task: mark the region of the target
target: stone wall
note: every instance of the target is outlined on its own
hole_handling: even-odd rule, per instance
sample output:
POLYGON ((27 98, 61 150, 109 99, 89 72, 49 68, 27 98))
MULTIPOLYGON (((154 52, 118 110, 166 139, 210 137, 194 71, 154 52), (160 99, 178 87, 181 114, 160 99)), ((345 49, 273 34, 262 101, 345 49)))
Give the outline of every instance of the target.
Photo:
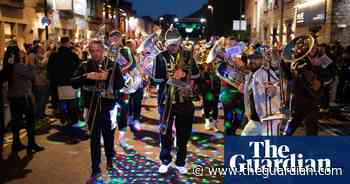
POLYGON ((338 40, 344 45, 349 45, 350 43, 350 0, 335 0, 337 1, 333 1, 333 9, 332 7, 333 13, 332 36, 332 41, 338 40))
MULTIPOLYGON (((249 23, 258 22, 260 23, 252 33, 252 40, 259 40, 264 41, 268 44, 272 43, 272 39, 271 35, 273 27, 277 27, 278 37, 280 39, 281 13, 281 8, 280 3, 284 2, 283 19, 284 28, 283 35, 283 45, 288 41, 286 37, 286 27, 289 23, 293 25, 294 37, 301 35, 308 34, 310 29, 312 25, 308 25, 304 26, 296 25, 295 21, 296 11, 295 6, 304 0, 276 0, 280 2, 278 7, 265 10, 265 6, 266 0, 253 0, 251 1, 245 1, 251 5, 246 5, 246 12, 249 23), (260 9, 261 15, 260 20, 256 20, 257 16, 255 16, 258 9, 260 9)), ((350 0, 326 0, 326 21, 321 26, 319 33, 319 43, 329 43, 338 40, 344 45, 350 45, 350 0)))
MULTIPOLYGON (((337 2, 333 0, 326 0, 326 19, 324 23, 324 24, 321 25, 321 28, 319 32, 319 36, 318 39, 319 43, 330 43, 332 39, 331 35, 332 29, 332 16, 333 10, 332 12, 333 2, 337 2)), ((308 34, 310 33, 310 25, 306 26, 297 26, 296 29, 296 36, 308 34)))
POLYGON ((15 36, 18 42, 19 46, 23 46, 24 43, 29 42, 33 42, 35 34, 33 33, 37 16, 34 7, 37 1, 38 0, 24 0, 24 8, 11 7, 0 5, 0 59, 2 64, 2 59, 7 40, 8 42, 8 38, 4 34, 4 28, 5 24, 12 24, 12 36, 15 36))

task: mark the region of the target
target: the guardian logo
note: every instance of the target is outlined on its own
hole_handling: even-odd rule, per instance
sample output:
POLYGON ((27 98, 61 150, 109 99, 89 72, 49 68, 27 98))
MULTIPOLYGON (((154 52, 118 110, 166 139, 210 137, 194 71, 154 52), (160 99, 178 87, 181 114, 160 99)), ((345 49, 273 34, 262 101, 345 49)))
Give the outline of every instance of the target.
POLYGON ((290 149, 287 145, 279 145, 281 146, 271 144, 269 139, 262 142, 249 142, 249 146, 252 151, 252 157, 248 158, 243 154, 236 154, 232 156, 229 162, 231 169, 242 171, 249 169, 272 168, 285 168, 283 169, 292 168, 304 168, 311 169, 315 171, 324 170, 322 169, 331 168, 332 164, 330 159, 326 158, 319 159, 305 158, 302 153, 292 153, 290 149))

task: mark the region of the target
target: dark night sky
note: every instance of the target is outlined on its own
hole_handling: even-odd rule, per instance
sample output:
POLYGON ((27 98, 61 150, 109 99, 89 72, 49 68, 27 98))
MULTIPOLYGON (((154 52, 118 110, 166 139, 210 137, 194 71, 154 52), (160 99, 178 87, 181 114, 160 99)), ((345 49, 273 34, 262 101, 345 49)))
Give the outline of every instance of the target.
POLYGON ((208 2, 208 0, 128 0, 133 3, 133 9, 135 9, 138 16, 150 16, 154 18, 155 18, 161 15, 168 14, 174 14, 180 17, 186 16, 189 15, 196 10, 197 10, 204 4, 208 2))

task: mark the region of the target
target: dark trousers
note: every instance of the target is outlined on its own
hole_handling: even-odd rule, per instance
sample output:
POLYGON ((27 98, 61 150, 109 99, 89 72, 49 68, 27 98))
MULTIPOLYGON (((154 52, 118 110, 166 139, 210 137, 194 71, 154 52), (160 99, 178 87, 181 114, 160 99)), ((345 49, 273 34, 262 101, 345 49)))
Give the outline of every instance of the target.
POLYGON ((327 109, 328 108, 329 108, 330 99, 329 96, 330 98, 330 93, 331 87, 329 86, 324 86, 323 88, 323 92, 321 98, 321 105, 320 103, 321 108, 327 109))
POLYGON ((139 88, 136 92, 129 95, 129 116, 133 116, 133 120, 140 120, 142 104, 143 94, 143 88, 139 88))
POLYGON ((127 125, 129 107, 128 96, 129 95, 125 94, 119 93, 121 94, 118 94, 117 102, 120 108, 118 110, 117 119, 118 129, 121 131, 126 131, 127 125))
POLYGON ((77 110, 76 103, 75 99, 72 100, 59 100, 59 110, 61 114, 63 123, 64 122, 66 122, 70 125, 77 123, 78 119, 78 114, 77 110))
POLYGON ((211 100, 209 100, 204 97, 203 98, 204 117, 207 118, 214 118, 212 119, 217 120, 218 114, 218 107, 219 97, 215 97, 211 100))
POLYGON ((1 154, 3 149, 4 140, 5 126, 4 111, 3 97, 4 96, 0 95, 0 156, 1 158, 1 154))
POLYGON ((176 133, 176 138, 177 152, 175 165, 180 166, 184 166, 186 161, 187 153, 187 145, 189 140, 191 136, 193 119, 194 115, 194 106, 190 101, 189 103, 173 104, 172 110, 170 113, 170 118, 166 134, 161 136, 161 146, 160 159, 162 162, 162 164, 168 165, 172 160, 171 151, 173 143, 172 134, 172 126, 175 121, 176 133))
POLYGON ((300 110, 292 113, 292 119, 287 128, 286 135, 290 135, 290 136, 294 134, 300 124, 300 123, 304 123, 306 129, 306 133, 304 133, 308 136, 317 136, 319 131, 318 122, 319 111, 317 107, 314 107, 304 111, 300 110))
POLYGON ((164 110, 162 104, 161 104, 165 98, 164 89, 165 91, 165 85, 166 85, 165 83, 161 83, 160 85, 159 83, 159 87, 157 97, 158 112, 160 115, 161 117, 162 115, 164 110))
POLYGON ((242 123, 243 119, 243 104, 241 104, 236 107, 232 107, 231 105, 228 106, 224 105, 224 134, 229 136, 236 135, 236 132, 239 127, 242 123))
MULTIPOLYGON (((102 134, 104 142, 105 155, 107 159, 107 164, 112 162, 112 160, 115 154, 114 147, 114 130, 111 129, 110 110, 112 109, 102 107, 102 110, 97 112, 96 114, 95 121, 93 127, 92 127, 91 122, 92 120, 90 115, 89 120, 89 125, 91 129, 90 146, 91 153, 92 169, 92 175, 97 175, 95 174, 101 173, 100 167, 99 166, 101 162, 101 134, 102 134)), ((93 114, 93 111, 91 111, 91 114, 93 114)))
POLYGON ((46 105, 48 101, 49 93, 49 87, 47 86, 36 86, 33 88, 33 92, 35 97, 36 104, 35 102, 35 115, 36 119, 41 119, 44 117, 45 113, 46 105))
POLYGON ((35 126, 34 113, 32 99, 29 97, 23 97, 19 98, 9 98, 12 123, 13 143, 13 145, 20 144, 20 140, 19 133, 23 123, 23 117, 24 115, 25 124, 24 124, 27 131, 28 141, 28 147, 31 147, 35 145, 35 140, 34 136, 35 126))
POLYGON ((54 110, 58 110, 59 106, 58 104, 59 100, 57 88, 57 85, 52 82, 51 82, 49 87, 50 87, 51 102, 54 110))
POLYGON ((346 103, 350 101, 346 94, 347 90, 348 92, 346 84, 349 83, 349 80, 347 80, 346 76, 342 75, 339 76, 339 81, 337 89, 337 97, 336 97, 338 101, 342 103, 346 103))

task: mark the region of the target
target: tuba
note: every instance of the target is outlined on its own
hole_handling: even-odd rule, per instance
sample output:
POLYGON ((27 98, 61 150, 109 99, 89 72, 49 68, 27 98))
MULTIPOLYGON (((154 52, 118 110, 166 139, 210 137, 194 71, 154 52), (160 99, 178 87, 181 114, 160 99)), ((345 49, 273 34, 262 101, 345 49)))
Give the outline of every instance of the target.
MULTIPOLYGON (((105 55, 115 63, 114 65, 118 65, 119 65, 125 81, 125 87, 121 89, 122 92, 127 94, 135 92, 139 87, 142 83, 141 84, 142 80, 138 80, 138 72, 134 70, 136 70, 135 64, 136 64, 133 58, 129 49, 127 48, 121 48, 118 46, 114 45, 111 41, 106 39, 105 33, 106 28, 105 25, 104 25, 99 28, 99 30, 96 35, 99 39, 103 41, 105 50, 105 55), (127 58, 126 58, 120 53, 121 49, 126 49, 127 54, 127 58)), ((112 78, 108 83, 107 90, 107 94, 112 94, 110 93, 114 90, 112 88, 112 84, 114 80, 114 78, 112 78)), ((117 66, 115 66, 111 69, 112 71, 112 76, 115 73, 116 67, 117 66)))
POLYGON ((152 78, 153 78, 153 67, 154 61, 158 54, 160 54, 163 50, 162 46, 158 43, 158 37, 156 33, 153 33, 147 37, 137 49, 137 53, 141 55, 140 60, 140 66, 144 73, 152 78))
POLYGON ((292 73, 296 76, 300 75, 305 68, 311 66, 311 60, 309 57, 310 52, 311 52, 315 44, 315 39, 310 35, 303 35, 295 38, 291 41, 283 48, 282 55, 282 59, 287 62, 291 62, 291 69, 292 73))
POLYGON ((315 42, 314 38, 310 35, 304 35, 295 38, 286 45, 283 50, 282 55, 283 60, 289 62, 294 63, 298 61, 303 59, 308 56, 314 46, 315 42))
POLYGON ((311 59, 309 54, 310 54, 315 45, 315 39, 310 35, 304 35, 295 38, 286 45, 282 52, 282 59, 287 62, 290 62, 291 66, 291 72, 294 78, 304 77, 305 79, 306 85, 310 87, 311 85, 311 81, 315 78, 315 74, 312 71, 313 66, 311 62, 312 58, 311 59))
POLYGON ((222 80, 226 82, 230 85, 238 89, 244 82, 245 81, 245 77, 249 72, 241 67, 235 66, 233 66, 225 62, 217 65, 216 70, 216 75, 222 80))
MULTIPOLYGON (((225 62, 219 63, 216 68, 216 75, 222 80, 226 82, 230 85, 238 89, 244 82, 245 80, 245 76, 250 72, 243 67, 237 65, 231 61, 226 61, 224 58, 225 62)), ((224 53, 225 57, 225 58, 234 59, 241 59, 242 49, 243 47, 239 45, 233 47, 225 49, 224 53)))
POLYGON ((125 87, 122 88, 121 91, 122 92, 126 94, 130 94, 135 92, 141 87, 142 83, 142 76, 137 66, 137 64, 129 48, 122 48, 126 50, 128 59, 125 59, 120 52, 118 55, 119 55, 116 62, 122 64, 121 70, 123 74, 123 77, 125 81, 125 87))
POLYGON ((206 46, 205 41, 200 41, 194 46, 193 51, 193 57, 195 60, 197 64, 201 65, 205 63, 210 50, 208 47, 212 46, 211 45, 207 47, 207 44, 206 46))

